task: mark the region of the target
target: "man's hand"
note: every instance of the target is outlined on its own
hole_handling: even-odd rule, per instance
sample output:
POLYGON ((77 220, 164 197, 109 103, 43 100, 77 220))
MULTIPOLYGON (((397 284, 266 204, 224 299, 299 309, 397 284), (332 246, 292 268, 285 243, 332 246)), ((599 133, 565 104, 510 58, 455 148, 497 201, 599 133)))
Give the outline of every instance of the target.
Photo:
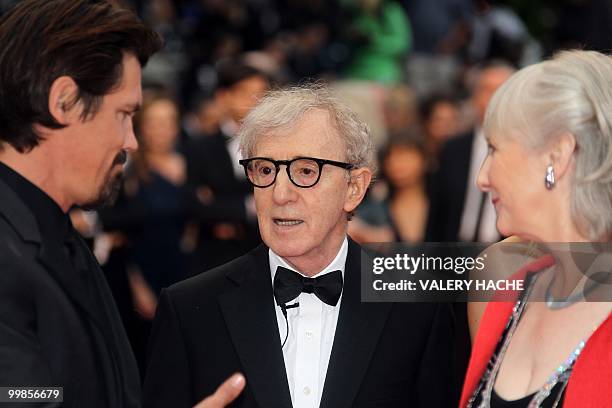
POLYGON ((246 382, 244 377, 241 373, 236 373, 226 380, 222 385, 218 387, 215 393, 206 398, 196 405, 194 408, 221 408, 225 407, 233 401, 243 390, 246 382))

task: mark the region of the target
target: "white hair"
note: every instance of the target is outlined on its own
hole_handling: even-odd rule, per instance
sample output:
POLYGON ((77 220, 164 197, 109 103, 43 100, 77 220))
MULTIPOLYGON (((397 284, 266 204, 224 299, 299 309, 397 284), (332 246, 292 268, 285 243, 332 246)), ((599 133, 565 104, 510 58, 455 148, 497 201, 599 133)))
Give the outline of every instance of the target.
POLYGON ((553 59, 524 68, 512 76, 496 93, 489 104, 484 123, 485 134, 505 135, 512 134, 528 146, 536 149, 546 146, 562 134, 570 133, 576 138, 575 170, 571 194, 571 216, 580 231, 593 241, 612 238, 612 58, 596 51, 560 51, 553 59))
POLYGON ((302 86, 270 91, 262 99, 256 107, 251 110, 244 120, 237 135, 242 156, 246 158, 253 156, 256 143, 259 137, 266 135, 278 130, 289 129, 297 124, 307 112, 314 110, 321 110, 327 112, 333 126, 346 145, 346 158, 348 162, 358 168, 367 167, 374 173, 375 169, 375 150, 369 126, 365 123, 349 108, 334 97, 326 86, 319 84, 310 84, 302 86))

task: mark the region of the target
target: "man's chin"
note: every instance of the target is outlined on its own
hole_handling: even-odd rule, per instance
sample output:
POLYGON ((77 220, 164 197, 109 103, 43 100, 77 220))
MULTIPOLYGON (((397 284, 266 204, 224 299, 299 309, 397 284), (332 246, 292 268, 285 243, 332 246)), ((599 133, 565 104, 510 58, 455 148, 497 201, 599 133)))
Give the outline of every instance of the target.
POLYGON ((118 196, 121 189, 123 178, 123 171, 114 176, 110 178, 105 182, 96 199, 82 205, 80 206, 85 210, 96 210, 107 207, 112 206, 115 202, 118 196))
POLYGON ((275 240, 269 243, 264 240, 264 243, 270 247, 278 256, 285 258, 291 258, 303 256, 304 254, 308 252, 308 248, 302 243, 298 242, 289 242, 285 241, 275 240))

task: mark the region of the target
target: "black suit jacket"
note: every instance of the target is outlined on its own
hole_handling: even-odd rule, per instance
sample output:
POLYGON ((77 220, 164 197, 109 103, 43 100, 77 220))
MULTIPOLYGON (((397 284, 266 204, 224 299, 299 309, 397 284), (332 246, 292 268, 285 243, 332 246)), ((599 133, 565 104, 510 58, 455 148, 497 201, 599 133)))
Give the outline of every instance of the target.
POLYGON ((74 277, 76 272, 70 260, 50 249, 50 245, 42 239, 34 215, 8 186, 0 179, 0 386, 49 386, 64 387, 64 407, 135 407, 139 406, 140 388, 138 371, 109 290, 100 269, 83 240, 78 241, 80 253, 88 255, 83 261, 89 270, 79 272, 92 273, 103 293, 91 293, 74 277), (102 310, 102 315, 96 312, 102 310))
POLYGON ((430 205, 426 235, 426 242, 456 242, 460 240, 458 236, 466 197, 466 189, 468 181, 474 135, 473 131, 448 141, 441 152, 438 171, 432 177, 430 193, 430 205))
MULTIPOLYGON (((445 145, 441 153, 439 170, 433 175, 430 193, 430 205, 426 235, 426 242, 460 242, 459 233, 466 197, 469 173, 472 157, 472 147, 475 135, 473 131, 449 140, 445 145)), ((471 341, 468 328, 467 308, 465 303, 453 303, 453 310, 456 330, 453 354, 453 381, 451 385, 453 397, 459 398, 462 388, 464 375, 467 369, 471 347, 471 341)))
MULTIPOLYGON (((239 371, 246 375, 246 388, 232 407, 291 408, 290 396, 275 313, 267 247, 262 245, 249 253, 227 264, 175 285, 164 291, 161 296, 150 342, 150 355, 144 388, 144 407, 191 407, 202 398, 214 392, 217 386, 233 373, 239 371)), ((320 406, 324 408, 377 407, 449 407, 457 404, 448 400, 449 368, 452 338, 451 318, 448 305, 423 303, 360 303, 360 246, 349 240, 344 289, 335 336, 320 406)))

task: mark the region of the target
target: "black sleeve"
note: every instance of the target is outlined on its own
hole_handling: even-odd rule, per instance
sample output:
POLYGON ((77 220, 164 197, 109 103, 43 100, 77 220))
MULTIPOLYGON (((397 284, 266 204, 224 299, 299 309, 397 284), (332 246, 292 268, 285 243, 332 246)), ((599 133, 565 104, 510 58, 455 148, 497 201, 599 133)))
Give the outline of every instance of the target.
POLYGON ((170 407, 177 408, 191 408, 197 401, 192 401, 190 371, 189 364, 181 327, 174 305, 167 290, 161 292, 149 342, 148 353, 148 361, 143 390, 143 408, 155 407, 166 408, 170 407))
MULTIPOLYGON (((35 300, 36 295, 23 279, 26 274, 20 261, 20 253, 12 252, 10 246, 11 242, 3 241, 8 245, 0 249, 0 387, 46 386, 62 386, 53 379, 50 367, 43 348, 36 333, 38 323, 37 308, 35 300)), ((62 405, 58 403, 6 403, 6 407, 56 407, 62 405)))

